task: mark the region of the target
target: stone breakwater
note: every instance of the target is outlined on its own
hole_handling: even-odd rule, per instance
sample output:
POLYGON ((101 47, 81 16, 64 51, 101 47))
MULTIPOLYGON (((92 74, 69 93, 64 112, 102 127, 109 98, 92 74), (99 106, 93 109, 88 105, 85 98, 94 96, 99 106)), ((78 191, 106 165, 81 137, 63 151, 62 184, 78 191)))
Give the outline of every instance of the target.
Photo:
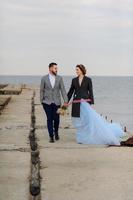
POLYGON ((9 102, 11 100, 11 96, 8 96, 4 97, 0 95, 0 113, 1 115, 2 111, 9 102))
POLYGON ((30 129, 29 136, 31 151, 31 167, 30 184, 30 189, 31 199, 38 200, 42 199, 41 198, 41 185, 40 168, 40 158, 39 156, 40 152, 38 148, 36 133, 36 121, 35 104, 35 90, 33 93, 33 97, 31 99, 31 124, 30 129))
POLYGON ((21 94, 23 86, 24 85, 12 85, 8 84, 4 86, 5 87, 0 88, 0 96, 1 94, 6 95, 17 95, 21 94))

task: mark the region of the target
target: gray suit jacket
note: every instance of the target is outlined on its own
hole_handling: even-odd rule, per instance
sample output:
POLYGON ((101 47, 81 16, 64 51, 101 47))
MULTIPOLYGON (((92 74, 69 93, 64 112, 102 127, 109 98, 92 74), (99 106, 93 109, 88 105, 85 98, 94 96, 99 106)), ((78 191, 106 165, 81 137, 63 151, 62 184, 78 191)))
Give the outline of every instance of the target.
POLYGON ((60 91, 64 100, 64 102, 68 102, 68 99, 64 85, 62 77, 57 75, 55 81, 55 85, 53 89, 52 87, 49 79, 49 75, 45 75, 47 76, 43 76, 41 80, 40 91, 40 102, 43 103, 49 104, 49 105, 54 102, 57 105, 61 105, 61 98, 60 91))

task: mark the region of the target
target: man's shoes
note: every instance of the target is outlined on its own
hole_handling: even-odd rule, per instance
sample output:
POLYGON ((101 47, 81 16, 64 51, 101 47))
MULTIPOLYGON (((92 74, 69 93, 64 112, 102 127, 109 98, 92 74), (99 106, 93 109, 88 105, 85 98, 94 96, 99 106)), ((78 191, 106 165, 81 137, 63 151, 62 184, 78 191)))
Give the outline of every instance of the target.
POLYGON ((54 143, 55 142, 53 138, 50 138, 49 142, 52 143, 54 143))
POLYGON ((60 135, 55 135, 55 139, 56 141, 60 139, 59 136, 60 135))

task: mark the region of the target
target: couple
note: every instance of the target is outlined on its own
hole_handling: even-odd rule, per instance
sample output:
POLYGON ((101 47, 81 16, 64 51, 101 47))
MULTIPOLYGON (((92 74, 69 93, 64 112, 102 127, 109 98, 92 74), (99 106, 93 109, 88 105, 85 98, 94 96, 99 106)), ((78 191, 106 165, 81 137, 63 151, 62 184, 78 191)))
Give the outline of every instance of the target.
POLYGON ((59 140, 59 130, 60 116, 57 112, 58 108, 60 108, 61 104, 61 99, 60 92, 64 100, 64 106, 68 106, 68 101, 69 103, 71 98, 73 95, 72 114, 72 122, 76 130, 76 137, 77 143, 82 144, 91 144, 116 145, 120 145, 120 138, 125 134, 122 129, 120 125, 116 123, 109 123, 94 110, 91 105, 94 104, 93 89, 91 78, 86 76, 86 68, 81 64, 76 66, 76 71, 77 77, 73 79, 68 94, 66 92, 63 81, 62 77, 57 75, 58 68, 56 63, 49 63, 49 74, 43 77, 42 78, 40 88, 40 100, 47 117, 47 123, 48 131, 51 143, 55 142, 55 140, 59 140))

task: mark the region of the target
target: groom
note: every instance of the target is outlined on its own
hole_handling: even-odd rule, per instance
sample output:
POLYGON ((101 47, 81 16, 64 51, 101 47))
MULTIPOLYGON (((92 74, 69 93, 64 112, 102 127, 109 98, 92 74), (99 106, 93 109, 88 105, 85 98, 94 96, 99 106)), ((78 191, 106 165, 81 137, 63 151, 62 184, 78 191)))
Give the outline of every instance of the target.
POLYGON ((47 126, 50 139, 51 144, 52 143, 56 140, 59 140, 59 136, 58 131, 59 127, 60 117, 58 113, 57 115, 57 110, 61 105, 61 100, 60 91, 64 100, 64 105, 67 105, 68 99, 64 85, 62 77, 57 75, 58 69, 57 64, 55 63, 50 63, 49 66, 49 74, 42 77, 41 81, 40 90, 40 100, 47 117, 47 126), (55 135, 55 139, 54 137, 55 135))

